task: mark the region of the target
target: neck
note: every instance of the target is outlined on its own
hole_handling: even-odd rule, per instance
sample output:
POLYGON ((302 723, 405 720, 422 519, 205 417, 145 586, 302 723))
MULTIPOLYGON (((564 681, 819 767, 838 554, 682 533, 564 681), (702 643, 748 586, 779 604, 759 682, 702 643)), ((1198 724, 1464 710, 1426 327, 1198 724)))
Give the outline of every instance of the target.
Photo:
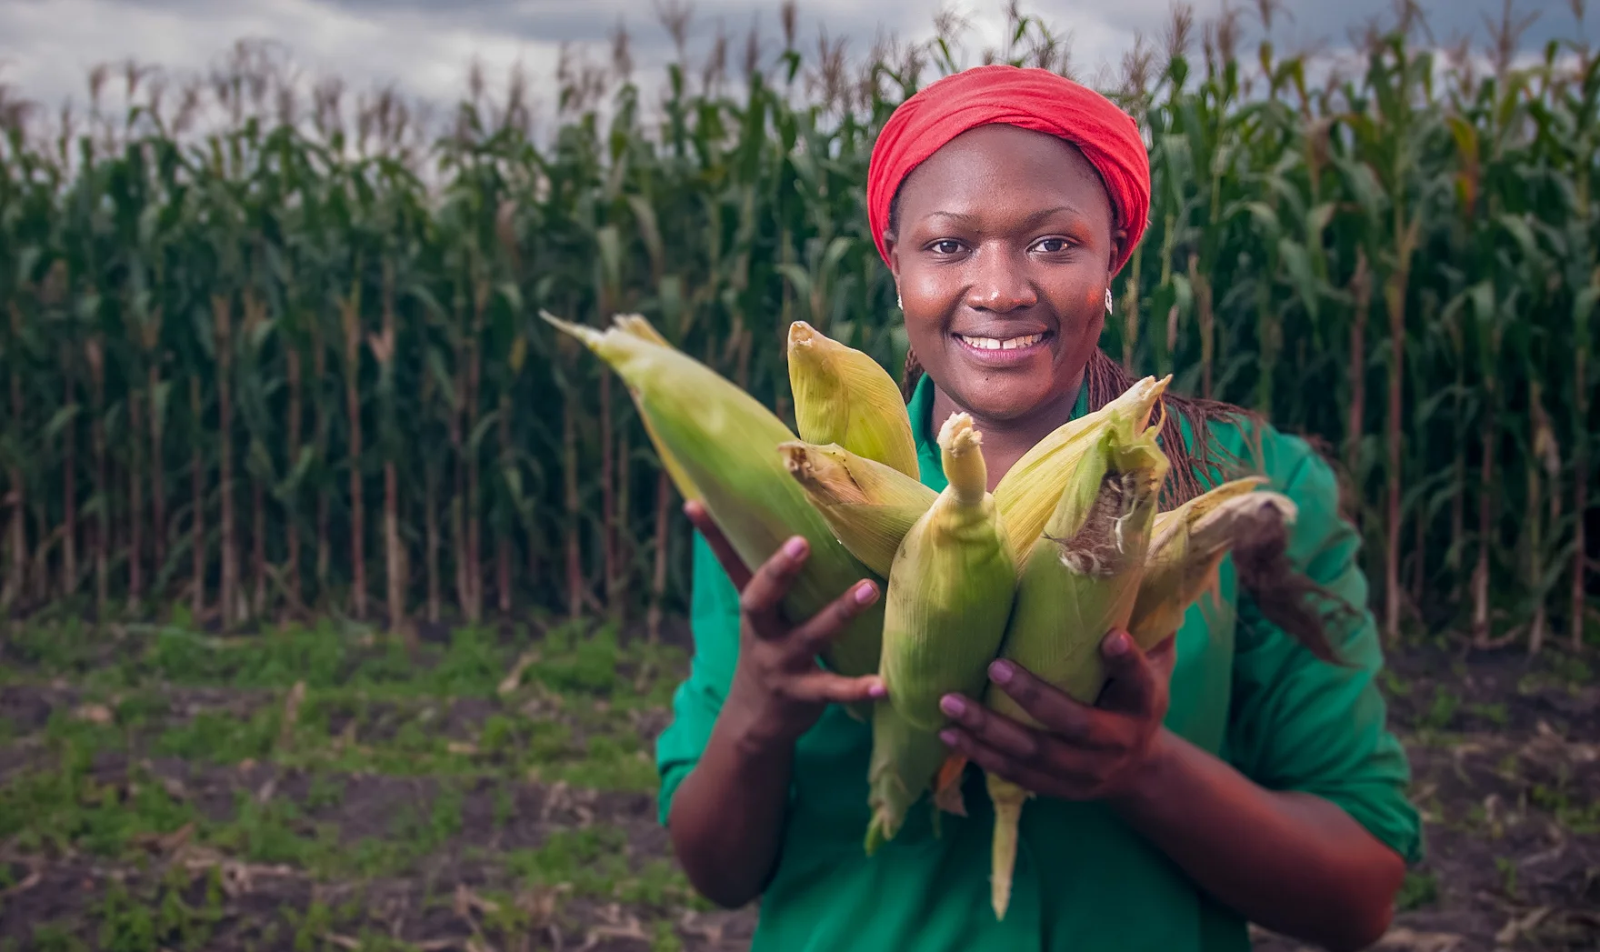
POLYGON ((1002 419, 993 418, 958 404, 941 388, 935 385, 932 406, 931 428, 935 432, 953 413, 966 412, 973 418, 974 428, 982 433, 981 449, 987 472, 987 490, 992 491, 1013 465, 1039 442, 1069 420, 1083 381, 1081 375, 1061 393, 1018 417, 1002 419))

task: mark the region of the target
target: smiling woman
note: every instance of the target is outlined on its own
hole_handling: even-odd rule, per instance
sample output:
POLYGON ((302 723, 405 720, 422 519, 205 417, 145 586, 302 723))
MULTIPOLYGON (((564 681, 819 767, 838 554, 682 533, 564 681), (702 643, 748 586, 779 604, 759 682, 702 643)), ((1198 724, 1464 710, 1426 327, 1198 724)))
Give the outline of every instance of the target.
MULTIPOLYGON (((1298 639, 1266 620, 1274 615, 1243 567, 1224 562, 1214 603, 1194 606, 1175 633, 1146 653, 1121 632, 1100 633, 1111 682, 1094 706, 1080 704, 1007 661, 991 666, 990 677, 1035 723, 1028 727, 964 696, 943 697, 947 744, 971 765, 962 783, 968 816, 931 823, 931 811, 914 811, 896 836, 869 858, 862 853, 872 732, 838 705, 882 694, 878 678, 844 678, 817 670, 816 651, 878 592, 856 585, 812 619, 783 619, 774 608, 806 554, 802 544, 758 566, 742 565, 700 507, 687 507, 698 529, 692 616, 696 646, 693 672, 675 695, 674 720, 658 742, 662 816, 689 877, 711 899, 732 907, 762 897, 755 949, 1152 949, 1203 952, 1249 948, 1249 921, 1337 950, 1368 946, 1385 930, 1407 861, 1420 857, 1419 819, 1404 795, 1409 771, 1374 681, 1383 664, 1351 527, 1340 518, 1333 473, 1304 443, 1237 408, 1166 395, 1163 448, 1174 465, 1162 504, 1169 509, 1241 472, 1246 459, 1299 508, 1288 551, 1293 564, 1331 598, 1323 640, 1298 639), (1002 920, 991 911, 989 833, 995 820, 981 774, 1006 779, 1037 796, 1022 820, 1009 909, 1002 920)), ((1104 406, 1132 383, 1096 344, 1111 303, 1110 284, 1143 234, 1149 199, 1149 165, 1135 123, 1101 95, 1045 71, 992 65, 960 73, 927 87, 896 110, 876 143, 867 195, 875 239, 898 287, 910 348, 904 385, 924 484, 945 488, 936 434, 952 413, 968 413, 978 429, 990 488, 1032 447, 1064 422, 1104 406)))

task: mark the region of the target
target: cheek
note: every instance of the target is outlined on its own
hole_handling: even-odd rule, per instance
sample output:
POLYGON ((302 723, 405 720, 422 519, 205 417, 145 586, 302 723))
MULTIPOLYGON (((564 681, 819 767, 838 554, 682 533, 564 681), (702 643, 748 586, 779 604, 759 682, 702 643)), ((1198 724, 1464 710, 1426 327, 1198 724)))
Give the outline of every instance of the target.
POLYGON ((917 310, 925 313, 942 311, 953 297, 959 295, 960 281, 952 269, 919 268, 914 270, 903 270, 899 289, 909 309, 915 301, 917 310))

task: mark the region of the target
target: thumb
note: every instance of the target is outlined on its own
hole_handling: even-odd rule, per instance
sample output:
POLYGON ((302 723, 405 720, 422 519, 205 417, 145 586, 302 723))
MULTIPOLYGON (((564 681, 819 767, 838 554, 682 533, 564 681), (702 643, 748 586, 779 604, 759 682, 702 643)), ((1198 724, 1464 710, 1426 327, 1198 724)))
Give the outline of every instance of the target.
POLYGON ((1158 675, 1151 657, 1142 651, 1127 632, 1114 629, 1102 642, 1101 651, 1106 663, 1108 682, 1101 695, 1099 707, 1135 715, 1143 715, 1153 710, 1159 689, 1158 675))

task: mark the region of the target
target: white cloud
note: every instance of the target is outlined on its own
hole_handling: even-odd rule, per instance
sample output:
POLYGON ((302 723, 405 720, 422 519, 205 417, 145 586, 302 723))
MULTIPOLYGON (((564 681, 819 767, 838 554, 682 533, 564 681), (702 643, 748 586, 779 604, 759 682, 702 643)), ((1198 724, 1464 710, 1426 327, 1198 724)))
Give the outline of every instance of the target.
POLYGON ((359 86, 393 83, 415 95, 449 101, 464 89, 467 70, 474 56, 493 72, 502 72, 520 59, 535 76, 553 72, 558 44, 507 36, 491 29, 453 26, 448 16, 412 10, 358 11, 315 0, 262 0, 241 4, 209 4, 168 7, 92 0, 5 0, 0 5, 0 57, 6 61, 4 77, 26 97, 49 104, 70 96, 81 103, 87 95, 86 76, 96 63, 132 59, 179 73, 202 73, 238 39, 267 39, 286 45, 298 66, 315 75, 336 74, 359 86))
MULTIPOLYGON (((640 80, 653 85, 671 52, 671 44, 646 0, 88 0, 0 0, 0 78, 26 97, 51 107, 69 95, 83 103, 88 70, 96 63, 134 58, 175 71, 203 71, 240 38, 265 38, 285 44, 295 62, 313 74, 337 74, 359 89, 390 81, 409 94, 449 104, 463 92, 469 63, 477 57, 496 78, 520 59, 538 89, 547 89, 562 40, 590 44, 597 55, 606 56, 606 38, 620 16, 628 20, 640 80)), ((965 13, 973 28, 967 37, 972 50, 1002 40, 1004 3, 999 0, 908 0, 872 3, 861 0, 804 0, 799 5, 803 49, 813 50, 818 26, 848 41, 848 51, 863 56, 881 31, 915 42, 930 37, 935 13, 948 4, 965 13)), ((1031 0, 1022 7, 1071 35, 1072 60, 1086 76, 1119 63, 1139 31, 1159 43, 1174 0, 1031 0)), ((1283 49, 1323 40, 1333 49, 1345 45, 1347 29, 1370 16, 1391 14, 1393 0, 1290 0, 1272 32, 1283 49)), ((719 22, 732 38, 731 61, 740 61, 745 32, 758 20, 770 53, 776 49, 779 4, 774 0, 695 0, 690 49, 703 52, 719 22)), ((1498 18, 1501 0, 1437 0, 1429 5, 1429 22, 1441 44, 1466 30, 1483 36, 1483 16, 1498 18)), ((1522 43, 1525 49, 1574 33, 1565 0, 1519 0, 1516 10, 1541 13, 1522 43)), ((1227 0, 1243 14, 1245 28, 1254 34, 1260 24, 1252 0, 1227 0)), ((1200 20, 1214 15, 1226 0, 1191 0, 1200 20)))

